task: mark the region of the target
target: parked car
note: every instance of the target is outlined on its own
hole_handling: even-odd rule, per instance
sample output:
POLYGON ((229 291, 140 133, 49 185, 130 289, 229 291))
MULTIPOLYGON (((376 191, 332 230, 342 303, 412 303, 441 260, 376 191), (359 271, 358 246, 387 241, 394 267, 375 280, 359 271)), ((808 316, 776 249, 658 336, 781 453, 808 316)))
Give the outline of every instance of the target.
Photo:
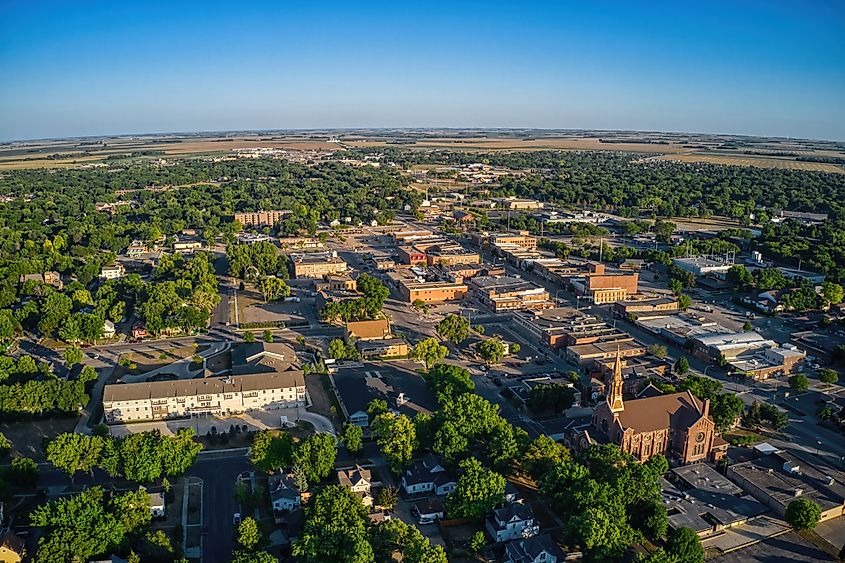
POLYGON ((233 518, 233 524, 235 525, 239 525, 241 522, 241 515, 238 511, 238 513, 234 513, 233 518))

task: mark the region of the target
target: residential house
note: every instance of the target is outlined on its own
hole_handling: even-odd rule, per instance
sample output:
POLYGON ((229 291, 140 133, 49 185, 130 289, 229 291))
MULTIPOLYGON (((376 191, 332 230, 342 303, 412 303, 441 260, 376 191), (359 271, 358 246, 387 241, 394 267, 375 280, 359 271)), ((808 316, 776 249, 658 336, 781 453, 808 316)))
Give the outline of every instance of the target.
POLYGON ((294 480, 292 474, 274 474, 268 477, 268 486, 272 507, 275 512, 288 512, 298 508, 301 504, 301 493, 294 480))
POLYGON ((153 493, 148 492, 147 495, 149 499, 150 503, 150 510, 152 517, 164 517, 166 509, 165 500, 163 494, 159 492, 153 493))
POLYGON ((373 507, 374 500, 371 494, 372 480, 372 474, 369 469, 365 469, 358 464, 352 468, 337 471, 337 477, 340 484, 348 488, 354 493, 360 497, 364 505, 368 507, 373 507))
POLYGON ((103 266, 100 273, 99 277, 106 280, 117 279, 125 275, 125 267, 121 264, 117 264, 110 266, 103 266))
POLYGON ((442 466, 434 455, 430 454, 406 470, 401 479, 400 484, 401 489, 407 497, 433 493, 438 496, 444 496, 454 491, 457 483, 456 478, 442 466))
POLYGON ((411 511, 417 517, 420 524, 433 523, 435 520, 444 518, 445 510, 444 505, 442 501, 434 497, 429 497, 414 504, 411 511))
POLYGON ((539 533, 539 526, 536 522, 531 507, 520 502, 514 502, 494 510, 485 521, 486 528, 493 540, 497 543, 522 538, 529 538, 539 533))
POLYGON ((566 560, 566 555, 556 543, 554 542, 549 534, 544 534, 525 539, 520 539, 509 542, 506 545, 503 559, 504 563, 561 563, 566 560))
POLYGON ((114 324, 110 319, 105 319, 103 326, 103 334, 104 338, 111 338, 115 337, 116 333, 116 329, 114 324))

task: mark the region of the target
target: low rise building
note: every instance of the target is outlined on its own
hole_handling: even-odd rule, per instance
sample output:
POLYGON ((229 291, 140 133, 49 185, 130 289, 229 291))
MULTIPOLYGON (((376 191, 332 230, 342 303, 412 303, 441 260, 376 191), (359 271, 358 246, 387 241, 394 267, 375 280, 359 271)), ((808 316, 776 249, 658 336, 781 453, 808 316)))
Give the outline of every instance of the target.
POLYGON ((172 244, 172 249, 174 253, 178 253, 189 254, 203 249, 203 243, 197 239, 176 237, 172 244))
POLYGON ((533 537, 539 533, 539 526, 536 522, 533 511, 530 506, 520 502, 514 502, 493 510, 485 521, 485 526, 493 541, 497 543, 508 541, 533 537))
POLYGON ((118 264, 110 266, 103 266, 99 275, 100 278, 106 280, 113 279, 117 279, 125 275, 125 267, 121 264, 118 264))
POLYGON ((374 501, 371 493, 372 485, 372 472, 368 469, 363 468, 359 465, 355 465, 354 467, 337 471, 337 477, 340 485, 349 489, 361 499, 365 507, 373 507, 374 501))
POLYGON ((620 318, 625 318, 632 314, 636 317, 647 317, 651 315, 661 315, 670 314, 679 310, 678 301, 672 297, 658 297, 642 299, 617 301, 613 306, 613 311, 614 315, 620 318))
POLYGON ((732 257, 715 256, 695 256, 693 257, 673 258, 672 261, 674 265, 683 270, 692 273, 697 276, 714 275, 717 277, 724 277, 729 269, 733 266, 734 262, 732 257))
POLYGON ((61 291, 64 287, 59 273, 55 271, 46 271, 42 274, 24 274, 19 277, 19 283, 23 284, 27 282, 32 282, 41 283, 52 286, 61 291))
POLYGON ((602 342, 570 346, 566 349, 565 358, 570 364, 583 368, 593 361, 605 361, 616 357, 617 353, 623 358, 633 357, 645 355, 647 351, 647 347, 643 344, 633 340, 628 341, 602 342))
POLYGON ((425 251, 419 250, 411 246, 400 246, 397 250, 397 254, 399 259, 402 264, 411 265, 425 265, 427 262, 427 257, 425 251))
POLYGON ((280 247, 284 250, 318 250, 324 248, 325 244, 319 237, 281 237, 279 240, 280 247))
POLYGON ((293 272, 295 278, 304 278, 319 279, 329 275, 338 275, 346 273, 348 269, 347 263, 337 255, 335 251, 327 252, 301 254, 292 254, 293 272))
POLYGON ((355 346, 362 358, 367 359, 376 359, 399 358, 408 356, 410 352, 410 348, 408 344, 404 339, 398 338, 388 338, 379 340, 360 340, 355 342, 355 346))
POLYGON ((410 279, 403 279, 398 282, 398 287, 400 295, 405 302, 412 303, 417 300, 429 303, 436 303, 463 299, 468 294, 468 287, 461 283, 455 283, 444 281, 418 281, 410 279))
POLYGON ((806 353, 792 345, 786 343, 785 345, 753 350, 747 353, 741 354, 728 362, 735 372, 743 374, 752 379, 762 381, 774 376, 791 374, 797 372, 806 357, 806 353))
POLYGON ((274 226, 283 221, 286 216, 291 214, 292 212, 288 210, 265 210, 267 211, 243 212, 234 214, 234 220, 245 227, 274 226))
POLYGON ((391 337, 390 321, 387 319, 375 319, 377 320, 359 321, 352 321, 347 323, 344 327, 344 337, 346 341, 355 340, 362 340, 383 339, 391 337))
POLYGON ((456 476, 446 469, 432 453, 422 459, 417 461, 408 469, 403 474, 400 481, 401 490, 406 497, 415 497, 432 494, 439 496, 445 496, 454 491, 457 483, 456 476))
POLYGON ((817 504, 821 509, 821 522, 845 515, 845 473, 839 470, 826 465, 818 465, 787 451, 777 451, 753 460, 729 465, 727 469, 727 477, 760 502, 766 506, 779 517, 783 517, 790 502, 799 498, 806 498, 817 504))
POLYGON ((301 492, 295 483, 293 475, 284 473, 274 473, 268 477, 268 489, 272 507, 275 512, 289 512, 301 506, 301 492))
POLYGON ((567 559, 566 555, 549 534, 541 534, 527 538, 514 540, 507 543, 505 547, 503 563, 562 563, 567 559))
POLYGON ((495 312, 499 312, 511 310, 538 309, 549 309, 554 307, 554 303, 550 301, 548 292, 544 288, 519 278, 508 276, 493 277, 489 276, 475 276, 469 283, 482 302, 495 312))

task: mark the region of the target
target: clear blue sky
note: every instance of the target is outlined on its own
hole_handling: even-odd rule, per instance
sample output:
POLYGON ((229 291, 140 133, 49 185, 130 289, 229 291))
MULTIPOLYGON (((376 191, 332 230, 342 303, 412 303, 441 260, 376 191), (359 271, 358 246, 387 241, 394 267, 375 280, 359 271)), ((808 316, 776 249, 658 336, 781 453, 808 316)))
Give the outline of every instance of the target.
POLYGON ((483 2, 443 1, 412 2, 254 1, 206 2, 0 0, 0 140, 121 133, 243 129, 345 127, 508 127, 627 129, 776 135, 845 140, 845 2, 838 0, 707 2, 483 2))

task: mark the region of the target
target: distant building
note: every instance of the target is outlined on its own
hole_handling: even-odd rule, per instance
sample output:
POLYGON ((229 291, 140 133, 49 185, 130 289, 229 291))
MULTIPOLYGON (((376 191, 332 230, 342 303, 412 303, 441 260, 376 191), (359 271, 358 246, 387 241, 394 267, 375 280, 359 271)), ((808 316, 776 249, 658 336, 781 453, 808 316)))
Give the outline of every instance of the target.
POLYGON ((274 226, 282 221, 288 215, 292 212, 288 210, 271 210, 267 211, 243 212, 234 214, 234 220, 245 227, 274 226))
POLYGON ((19 277, 19 283, 23 284, 27 282, 33 282, 41 283, 52 286, 59 290, 63 290, 63 283, 60 274, 54 271, 47 271, 42 274, 24 274, 19 277))
POLYGON ((697 276, 701 276, 713 274, 719 277, 724 277, 729 269, 734 265, 734 260, 731 256, 725 257, 720 255, 710 257, 704 256, 700 256, 672 259, 673 264, 684 271, 690 272, 697 276))
POLYGON ((662 314, 675 312, 679 310, 678 301, 672 297, 659 297, 656 298, 619 301, 615 302, 612 309, 615 316, 624 318, 632 314, 636 316, 646 316, 652 314, 662 314))
POLYGON ((113 279, 117 279, 125 275, 125 267, 121 264, 117 264, 112 266, 103 266, 100 273, 99 277, 106 280, 113 279))
POLYGON ((389 338, 380 340, 360 340, 355 342, 356 348, 363 359, 375 359, 396 358, 408 356, 410 352, 410 348, 407 342, 400 338, 389 338))
POLYGON ((513 310, 538 309, 550 309, 554 306, 546 289, 531 282, 509 276, 494 277, 488 276, 476 276, 470 281, 470 285, 483 303, 494 312, 499 312, 513 310))
POLYGON ((181 239, 177 237, 172 244, 173 253, 180 253, 189 254, 202 249, 203 245, 201 241, 194 239, 183 238, 181 239))
POLYGON ((339 257, 335 251, 327 252, 304 254, 295 254, 291 255, 294 273, 294 278, 306 278, 319 279, 329 275, 338 275, 346 273, 348 269, 347 263, 339 257))
POLYGON ((365 340, 389 338, 391 334, 390 323, 388 319, 376 319, 378 320, 360 321, 352 321, 347 323, 344 327, 344 338, 348 341, 351 339, 365 340))

